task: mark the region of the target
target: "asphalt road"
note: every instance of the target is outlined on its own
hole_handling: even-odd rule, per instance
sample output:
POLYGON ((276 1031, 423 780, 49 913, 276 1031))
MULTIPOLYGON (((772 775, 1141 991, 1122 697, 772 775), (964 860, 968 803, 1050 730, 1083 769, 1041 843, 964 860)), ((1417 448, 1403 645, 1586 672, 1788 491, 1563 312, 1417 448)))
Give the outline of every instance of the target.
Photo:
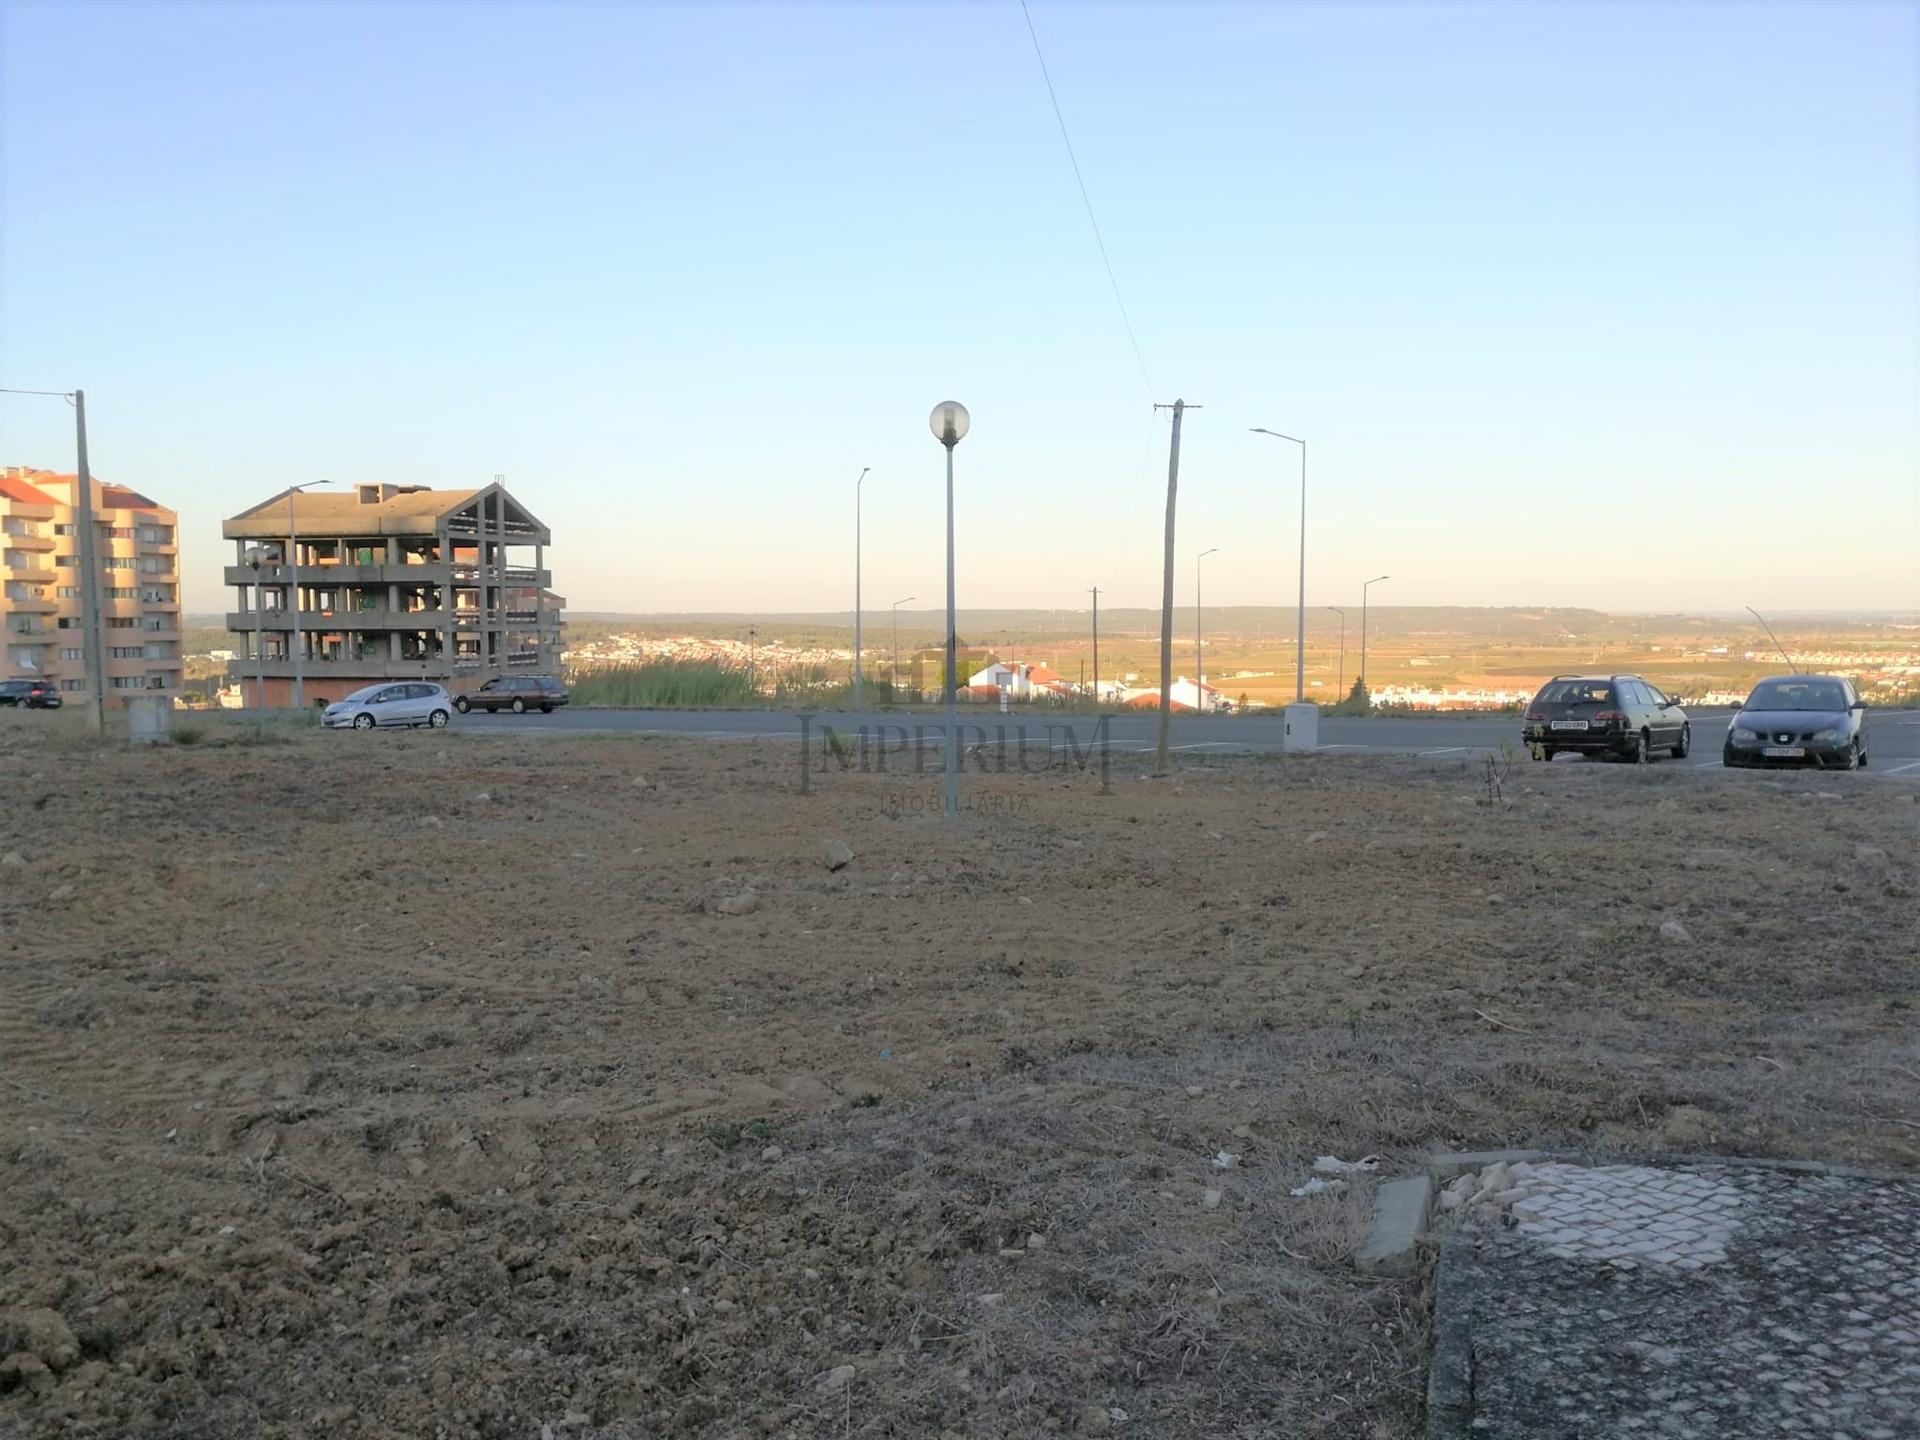
MULTIPOLYGON (((564 709, 550 715, 469 714, 456 723, 473 730, 512 733, 639 733, 734 741, 800 738, 803 720, 791 712, 564 709)), ((1515 714, 1420 717, 1321 718, 1318 749, 1325 753, 1392 753, 1458 760, 1498 749, 1502 739, 1518 743, 1521 723, 1515 714)), ((1172 720, 1172 745, 1179 752, 1281 750, 1284 722, 1278 714, 1237 717, 1203 717, 1189 714, 1172 720)), ((962 739, 975 740, 983 727, 990 742, 1003 734, 1012 745, 1024 726, 1029 744, 1067 744, 1069 726, 1076 744, 1086 744, 1097 722, 1094 717, 1006 714, 971 707, 961 713, 962 739)), ((1889 711, 1869 716, 1869 774, 1920 782, 1920 711, 1889 711)), ((889 745, 910 742, 916 731, 931 744, 945 734, 938 712, 815 713, 805 722, 816 735, 828 726, 845 735, 863 725, 897 727, 884 737, 889 745)), ((1693 711, 1693 753, 1686 765, 1716 769, 1729 710, 1693 711)), ((1116 749, 1146 751, 1155 747, 1157 717, 1150 712, 1110 716, 1108 735, 1116 749)), ((1554 763, 1583 763, 1565 755, 1554 763)))

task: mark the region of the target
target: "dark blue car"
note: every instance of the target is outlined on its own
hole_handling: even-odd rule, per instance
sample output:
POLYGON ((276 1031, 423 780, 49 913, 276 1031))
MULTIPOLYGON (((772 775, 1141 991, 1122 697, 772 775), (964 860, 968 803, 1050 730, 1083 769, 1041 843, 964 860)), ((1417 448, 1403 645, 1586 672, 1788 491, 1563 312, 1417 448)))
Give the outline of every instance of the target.
POLYGON ((1793 674, 1759 680, 1741 708, 1730 720, 1722 758, 1726 767, 1778 765, 1854 769, 1866 766, 1868 759, 1866 704, 1845 677, 1793 674))

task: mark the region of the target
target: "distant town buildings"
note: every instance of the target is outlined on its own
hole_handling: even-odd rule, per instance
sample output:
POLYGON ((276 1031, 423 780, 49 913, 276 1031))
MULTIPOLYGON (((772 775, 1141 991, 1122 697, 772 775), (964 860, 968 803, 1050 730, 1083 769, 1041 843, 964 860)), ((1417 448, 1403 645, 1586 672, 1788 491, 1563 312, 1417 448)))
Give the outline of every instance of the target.
POLYGON ((297 606, 302 677, 308 702, 334 700, 376 681, 404 678, 463 684, 503 673, 542 673, 557 670, 561 654, 561 598, 553 593, 543 557, 551 532, 499 484, 461 491, 365 482, 346 492, 283 492, 224 522, 222 534, 236 545, 223 580, 236 592, 238 608, 225 616, 233 640, 229 676, 253 702, 263 674, 265 704, 283 707, 291 702, 297 606))
MULTIPOLYGON (((78 498, 78 476, 12 465, 0 471, 0 621, 5 649, 0 661, 0 678, 54 678, 68 695, 84 695, 87 683, 86 642, 81 619, 79 544, 74 511, 78 498)), ((182 681, 177 517, 174 511, 131 489, 94 478, 92 488, 105 686, 109 705, 134 693, 157 691, 178 694, 182 681)))

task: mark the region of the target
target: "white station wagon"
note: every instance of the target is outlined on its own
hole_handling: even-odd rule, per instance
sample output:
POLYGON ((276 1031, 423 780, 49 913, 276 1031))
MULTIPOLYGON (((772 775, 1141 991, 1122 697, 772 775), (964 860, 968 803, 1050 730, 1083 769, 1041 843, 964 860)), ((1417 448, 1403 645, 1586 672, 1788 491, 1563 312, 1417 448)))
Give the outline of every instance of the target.
POLYGON ((448 725, 452 711, 452 701, 447 691, 438 684, 423 682, 395 682, 366 687, 326 707, 322 714, 322 724, 328 728, 370 729, 379 726, 427 726, 438 728, 448 725))

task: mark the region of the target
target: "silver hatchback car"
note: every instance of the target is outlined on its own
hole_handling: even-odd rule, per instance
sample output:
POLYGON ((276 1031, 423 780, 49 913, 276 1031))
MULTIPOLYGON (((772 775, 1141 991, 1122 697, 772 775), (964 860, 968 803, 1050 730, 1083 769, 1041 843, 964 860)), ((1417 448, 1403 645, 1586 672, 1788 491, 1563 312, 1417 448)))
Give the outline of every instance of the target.
POLYGON ((427 726, 440 729, 449 723, 453 707, 451 697, 441 685, 424 682, 393 682, 366 687, 326 707, 322 714, 322 724, 328 728, 370 729, 378 726, 427 726))

